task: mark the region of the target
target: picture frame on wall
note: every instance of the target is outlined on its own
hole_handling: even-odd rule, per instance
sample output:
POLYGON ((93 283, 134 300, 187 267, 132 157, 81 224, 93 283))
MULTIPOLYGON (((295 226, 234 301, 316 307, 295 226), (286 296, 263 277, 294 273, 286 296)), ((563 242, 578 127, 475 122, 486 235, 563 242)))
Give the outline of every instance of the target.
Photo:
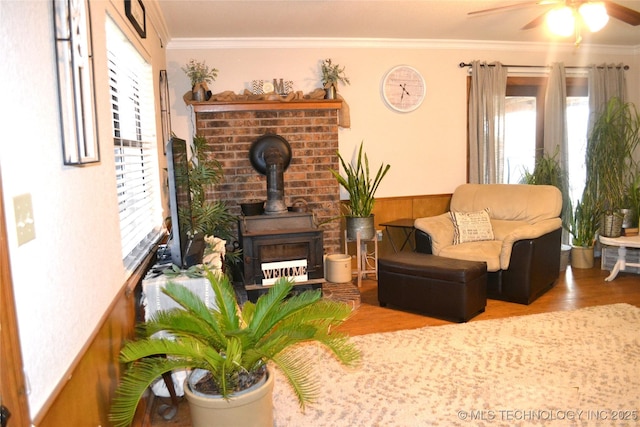
POLYGON ((59 97, 59 105, 63 154, 63 162, 66 165, 78 166, 100 162, 94 86, 93 53, 89 0, 53 0, 54 10, 54 22, 56 57, 59 97))
POLYGON ((125 13, 127 17, 130 21, 137 32, 142 39, 146 38, 146 15, 145 8, 141 0, 124 0, 125 8, 125 13))
POLYGON ((162 139, 165 155, 166 153, 166 146, 170 139, 172 134, 171 127, 170 109, 169 90, 168 79, 166 70, 160 70, 159 79, 159 87, 160 115, 162 130, 162 139))

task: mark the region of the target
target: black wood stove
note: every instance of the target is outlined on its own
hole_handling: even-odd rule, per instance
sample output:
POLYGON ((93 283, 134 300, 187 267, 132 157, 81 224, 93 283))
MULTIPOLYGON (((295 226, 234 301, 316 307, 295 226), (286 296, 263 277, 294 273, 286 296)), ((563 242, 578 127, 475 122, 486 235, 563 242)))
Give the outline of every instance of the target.
POLYGON ((255 300, 274 280, 283 275, 296 278, 296 289, 321 287, 324 280, 323 251, 323 231, 315 225, 313 214, 308 212, 290 212, 284 202, 284 181, 283 174, 291 161, 291 149, 289 143, 279 135, 267 134, 259 138, 252 145, 249 153, 252 166, 267 177, 267 198, 264 215, 242 216, 238 221, 238 236, 243 255, 243 281, 249 300, 255 300))

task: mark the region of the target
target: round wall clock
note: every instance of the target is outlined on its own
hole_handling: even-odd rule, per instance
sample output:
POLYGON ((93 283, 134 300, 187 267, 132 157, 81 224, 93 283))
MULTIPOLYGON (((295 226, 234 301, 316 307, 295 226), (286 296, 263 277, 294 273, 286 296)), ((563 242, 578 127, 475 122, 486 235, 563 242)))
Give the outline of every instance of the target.
POLYGON ((426 89, 424 80, 422 76, 415 68, 405 65, 401 65, 393 68, 386 73, 382 81, 382 95, 385 102, 391 109, 400 112, 410 112, 418 108, 424 100, 426 89))

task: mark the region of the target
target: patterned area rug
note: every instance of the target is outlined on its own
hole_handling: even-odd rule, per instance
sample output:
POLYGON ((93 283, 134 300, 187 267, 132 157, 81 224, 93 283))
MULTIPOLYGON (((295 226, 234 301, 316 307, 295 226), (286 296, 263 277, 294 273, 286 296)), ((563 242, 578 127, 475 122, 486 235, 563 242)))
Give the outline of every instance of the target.
POLYGON ((533 425, 556 426, 633 426, 640 425, 640 309, 625 303, 568 311, 358 336, 351 338, 362 351, 363 359, 360 368, 346 369, 321 348, 312 344, 299 350, 317 362, 314 374, 320 385, 317 401, 301 411, 285 379, 276 371, 274 398, 275 426, 479 426, 533 425))

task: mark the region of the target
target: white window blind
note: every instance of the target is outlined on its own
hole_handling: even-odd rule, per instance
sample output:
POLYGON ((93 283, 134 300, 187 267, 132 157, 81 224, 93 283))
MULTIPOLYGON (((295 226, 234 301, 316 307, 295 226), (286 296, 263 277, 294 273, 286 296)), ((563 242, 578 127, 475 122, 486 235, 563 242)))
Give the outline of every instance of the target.
POLYGON ((153 83, 152 68, 140 55, 113 22, 108 18, 106 29, 115 161, 116 183, 119 209, 123 259, 127 269, 135 268, 160 236, 162 223, 158 169, 156 128, 153 98, 153 83))

